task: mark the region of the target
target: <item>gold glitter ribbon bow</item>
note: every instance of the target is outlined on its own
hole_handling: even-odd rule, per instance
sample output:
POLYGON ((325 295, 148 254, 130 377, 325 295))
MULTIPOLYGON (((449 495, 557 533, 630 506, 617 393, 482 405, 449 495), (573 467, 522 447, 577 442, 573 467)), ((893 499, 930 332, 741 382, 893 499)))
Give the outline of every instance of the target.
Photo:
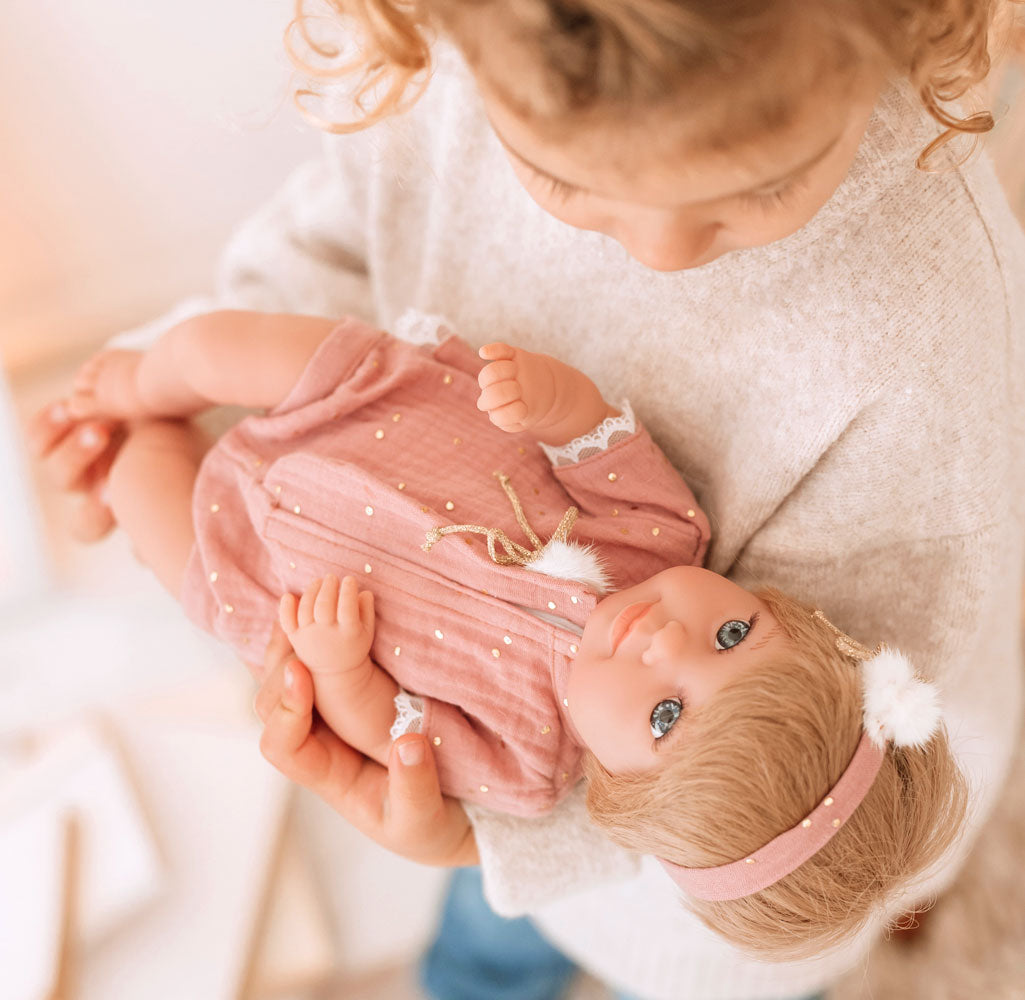
MULTIPOLYGON (((519 499, 509 480, 508 476, 500 472, 492 473, 507 495, 519 525, 534 547, 530 549, 512 540, 499 528, 488 528, 482 525, 465 524, 431 528, 426 534, 426 541, 421 547, 426 553, 445 535, 456 533, 472 533, 486 535, 489 555, 496 564, 503 565, 514 564, 524 566, 540 557, 547 544, 542 542, 528 522, 519 499), (496 543, 503 548, 505 555, 496 552, 496 543)), ((571 506, 566 511, 549 541, 566 542, 579 512, 577 507, 571 506)))

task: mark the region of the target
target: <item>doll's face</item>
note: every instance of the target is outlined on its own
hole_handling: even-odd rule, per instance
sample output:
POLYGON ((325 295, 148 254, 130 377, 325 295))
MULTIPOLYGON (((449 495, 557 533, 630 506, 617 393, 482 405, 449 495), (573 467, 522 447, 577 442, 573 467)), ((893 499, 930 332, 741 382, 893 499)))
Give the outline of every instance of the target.
POLYGON ((754 670, 784 649, 787 641, 765 602, 722 576, 698 567, 672 567, 637 585, 601 600, 587 621, 567 686, 568 712, 581 738, 602 764, 613 773, 644 771, 657 767, 666 750, 686 736, 688 715, 713 698, 722 687, 741 674, 754 670))

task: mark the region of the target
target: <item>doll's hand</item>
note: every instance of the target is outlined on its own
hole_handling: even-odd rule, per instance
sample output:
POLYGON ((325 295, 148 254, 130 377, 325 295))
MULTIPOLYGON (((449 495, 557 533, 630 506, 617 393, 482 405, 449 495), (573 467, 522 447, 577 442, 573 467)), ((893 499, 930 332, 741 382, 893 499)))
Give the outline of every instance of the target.
POLYGON ((300 599, 289 593, 282 597, 279 608, 279 619, 295 651, 316 675, 340 674, 361 667, 367 659, 374 635, 374 610, 373 595, 368 591, 359 591, 354 577, 346 576, 341 582, 332 574, 310 584, 300 599))
POLYGON ((323 799, 347 821, 388 850, 420 863, 443 866, 474 865, 480 863, 472 828, 459 801, 441 795, 431 747, 421 734, 406 734, 392 745, 387 768, 369 760, 344 742, 313 714, 313 681, 308 671, 295 657, 281 628, 275 628, 264 658, 264 680, 255 702, 255 710, 265 726, 260 743, 261 753, 278 771, 323 799))
POLYGON ((549 356, 511 347, 504 343, 498 342, 483 346, 478 353, 481 358, 490 362, 479 372, 478 383, 482 389, 477 404, 478 409, 485 411, 496 426, 511 433, 529 431, 538 440, 550 445, 562 445, 593 429, 612 412, 592 381, 581 372, 549 356))
POLYGON ((478 383, 481 389, 477 404, 478 409, 487 412, 491 421, 498 427, 511 433, 529 429, 548 417, 556 401, 556 373, 551 363, 553 359, 515 348, 503 343, 492 343, 479 349, 479 356, 490 362, 479 372, 478 383))

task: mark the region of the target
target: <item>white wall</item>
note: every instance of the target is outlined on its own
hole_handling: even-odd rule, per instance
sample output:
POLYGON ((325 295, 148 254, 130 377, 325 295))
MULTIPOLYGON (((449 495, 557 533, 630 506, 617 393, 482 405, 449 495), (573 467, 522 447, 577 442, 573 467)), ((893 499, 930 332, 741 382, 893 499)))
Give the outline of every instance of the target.
POLYGON ((148 315, 184 293, 208 288, 216 253, 234 223, 275 189, 291 166, 317 152, 318 133, 303 124, 291 104, 282 33, 291 15, 291 0, 178 0, 174 4, 118 0, 4 0, 0 5, 0 324, 0 348, 10 365, 22 363, 78 337, 95 338, 148 315))

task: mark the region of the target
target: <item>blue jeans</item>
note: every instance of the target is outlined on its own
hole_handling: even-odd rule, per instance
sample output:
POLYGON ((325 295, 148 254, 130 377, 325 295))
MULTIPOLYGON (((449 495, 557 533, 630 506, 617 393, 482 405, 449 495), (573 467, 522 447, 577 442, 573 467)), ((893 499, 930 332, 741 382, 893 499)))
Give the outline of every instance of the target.
MULTIPOLYGON (((420 970, 421 985, 432 1000, 563 1000, 578 969, 574 963, 546 941, 528 918, 507 919, 496 915, 484 900, 479 868, 457 869, 451 880, 436 938, 421 961, 420 970)), ((638 1000, 626 994, 616 994, 616 1000, 638 1000)), ((822 994, 806 1000, 823 1000, 822 994)))

